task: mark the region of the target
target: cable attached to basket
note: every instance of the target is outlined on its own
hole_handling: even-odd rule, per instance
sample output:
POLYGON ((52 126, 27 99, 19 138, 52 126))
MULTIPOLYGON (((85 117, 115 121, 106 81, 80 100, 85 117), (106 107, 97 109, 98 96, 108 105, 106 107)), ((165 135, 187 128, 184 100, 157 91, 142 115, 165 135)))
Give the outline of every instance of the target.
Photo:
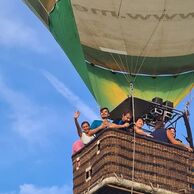
MULTIPOLYGON (((133 194, 134 185, 133 184, 134 180, 135 166, 135 149, 136 141, 135 130, 133 130, 133 154, 132 169, 132 181, 131 194, 133 194)), ((133 124, 135 124, 135 108, 133 92, 134 92, 134 83, 132 82, 130 82, 130 90, 129 92, 131 96, 132 104, 132 108, 133 120, 133 124)))

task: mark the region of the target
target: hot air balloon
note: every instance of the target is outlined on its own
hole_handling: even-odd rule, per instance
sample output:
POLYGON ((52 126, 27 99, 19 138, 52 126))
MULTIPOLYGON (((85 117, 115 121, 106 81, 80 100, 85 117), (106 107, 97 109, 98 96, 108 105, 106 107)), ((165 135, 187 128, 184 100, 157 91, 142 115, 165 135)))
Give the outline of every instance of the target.
POLYGON ((111 0, 104 2, 105 1, 77 0, 67 1, 43 0, 37 1, 27 0, 25 1, 40 18, 48 28, 67 55, 86 84, 100 106, 108 106, 111 110, 129 95, 129 83, 134 81, 134 96, 144 99, 149 100, 157 96, 170 101, 174 102, 175 106, 191 91, 194 86, 194 48, 193 41, 194 37, 193 20, 194 14, 192 9, 193 5, 193 1, 182 2, 181 0, 161 1, 148 0, 145 4, 141 1, 125 0, 117 1, 111 0))
MULTIPOLYGON (((42 21, 49 30, 68 57, 83 80, 99 105, 109 107, 112 111, 112 117, 114 117, 116 112, 129 101, 131 102, 130 107, 132 110, 136 105, 141 108, 144 107, 152 113, 162 114, 166 111, 168 115, 166 122, 171 122, 171 119, 177 119, 182 114, 186 122, 189 141, 191 146, 193 145, 191 132, 186 113, 183 114, 173 108, 194 88, 194 14, 193 10, 194 4, 193 0, 181 1, 183 0, 119 0, 57 0, 23 0, 42 21), (158 103, 162 98, 163 104, 158 103)), ((89 166, 86 172, 86 183, 89 188, 94 190, 88 193, 103 193, 100 187, 95 189, 89 184, 91 176, 89 175, 93 172, 89 166)), ((189 158, 194 156, 190 153, 184 158, 184 162, 174 169, 177 173, 187 159, 188 165, 192 166, 189 158)), ((190 188, 194 181, 190 179, 191 173, 189 171, 187 189, 192 192, 190 188)), ((171 159, 166 159, 166 163, 162 164, 160 160, 155 156, 159 166, 165 166, 171 159)), ((159 174, 160 178, 163 177, 163 184, 169 178, 171 173, 167 173, 169 177, 159 174)), ((79 156, 74 163, 75 169, 79 168, 79 156)), ((178 187, 180 179, 176 181, 175 175, 173 179, 178 187)), ((126 193, 117 190, 117 192, 109 190, 110 193, 126 193)), ((179 193, 174 186, 172 190, 175 193, 179 193)), ((94 143, 99 150, 101 144, 94 143)), ((84 185, 84 183, 77 181, 77 185, 84 185)), ((147 145, 144 140, 140 140, 143 144, 147 145)), ((176 151, 180 156, 183 152, 176 151)), ((141 112, 146 117, 150 115, 141 112)), ((159 193, 169 193, 163 190, 159 193)), ((120 187, 112 183, 108 182, 116 187, 120 187)), ((76 194, 81 192, 75 189, 76 194)), ((128 139, 124 135, 122 139, 128 139)), ((154 146, 152 142, 148 146, 154 146)), ((167 149, 163 144, 163 150, 167 149)), ((170 186, 165 187, 170 190, 170 186)), ((155 153, 158 151, 151 150, 155 153)), ((143 172, 147 172, 144 168, 143 172)), ((147 188, 146 192, 150 192, 147 188)), ((93 181, 93 184, 98 182, 93 181)), ((153 173, 157 171, 156 168, 153 173)))

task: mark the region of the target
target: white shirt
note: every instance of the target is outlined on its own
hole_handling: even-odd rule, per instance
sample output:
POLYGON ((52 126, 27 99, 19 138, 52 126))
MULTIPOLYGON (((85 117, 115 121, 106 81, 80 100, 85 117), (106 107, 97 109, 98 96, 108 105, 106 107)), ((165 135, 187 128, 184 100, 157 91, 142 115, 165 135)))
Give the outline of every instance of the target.
POLYGON ((81 139, 84 144, 88 144, 89 142, 95 138, 95 135, 89 136, 84 132, 82 132, 82 134, 81 139))

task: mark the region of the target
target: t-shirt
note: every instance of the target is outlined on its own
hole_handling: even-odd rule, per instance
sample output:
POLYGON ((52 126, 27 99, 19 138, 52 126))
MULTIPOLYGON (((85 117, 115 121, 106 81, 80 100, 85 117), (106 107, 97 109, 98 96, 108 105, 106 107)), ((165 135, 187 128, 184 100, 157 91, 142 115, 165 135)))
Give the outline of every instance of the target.
POLYGON ((123 125, 125 122, 123 120, 119 119, 115 120, 112 122, 118 125, 123 125))
MULTIPOLYGON (((122 119, 119 119, 115 120, 112 122, 118 125, 122 125, 126 123, 126 121, 125 123, 122 119)), ((129 127, 121 128, 120 129, 125 131, 129 131, 129 128, 131 125, 129 127)))
POLYGON ((151 134, 153 137, 155 139, 162 142, 170 143, 167 136, 166 131, 166 129, 165 128, 161 128, 159 129, 154 129, 156 130, 151 133, 151 134))
POLYGON ((100 126, 103 122, 102 120, 94 120, 92 123, 90 128, 93 129, 94 129, 100 126))
POLYGON ((84 132, 82 132, 82 134, 81 139, 84 145, 88 144, 89 142, 95 138, 95 135, 89 136, 84 132))

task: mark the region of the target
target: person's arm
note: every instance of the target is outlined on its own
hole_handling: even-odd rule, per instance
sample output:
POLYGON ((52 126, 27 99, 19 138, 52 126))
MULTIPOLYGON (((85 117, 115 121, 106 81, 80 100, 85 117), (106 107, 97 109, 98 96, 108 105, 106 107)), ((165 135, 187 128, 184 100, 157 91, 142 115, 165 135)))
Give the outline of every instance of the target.
POLYGON ((91 136, 95 134, 99 131, 108 127, 108 123, 103 122, 100 126, 93 129, 88 132, 88 135, 91 136))
POLYGON ((121 125, 113 123, 110 123, 108 127, 109 128, 111 128, 120 129, 129 127, 129 123, 125 123, 121 125))
POLYGON ((190 152, 194 151, 193 150, 190 146, 183 144, 182 142, 175 139, 173 134, 172 134, 170 130, 167 130, 166 133, 169 140, 172 144, 181 146, 185 148, 190 152))
POLYGON ((141 129, 135 126, 134 127, 135 133, 137 133, 137 134, 149 137, 153 137, 152 138, 154 137, 150 134, 145 132, 141 129))
POLYGON ((78 132, 79 137, 82 137, 82 131, 80 126, 78 122, 78 118, 80 114, 79 110, 78 112, 77 110, 74 114, 74 120, 77 130, 77 134, 78 132))

